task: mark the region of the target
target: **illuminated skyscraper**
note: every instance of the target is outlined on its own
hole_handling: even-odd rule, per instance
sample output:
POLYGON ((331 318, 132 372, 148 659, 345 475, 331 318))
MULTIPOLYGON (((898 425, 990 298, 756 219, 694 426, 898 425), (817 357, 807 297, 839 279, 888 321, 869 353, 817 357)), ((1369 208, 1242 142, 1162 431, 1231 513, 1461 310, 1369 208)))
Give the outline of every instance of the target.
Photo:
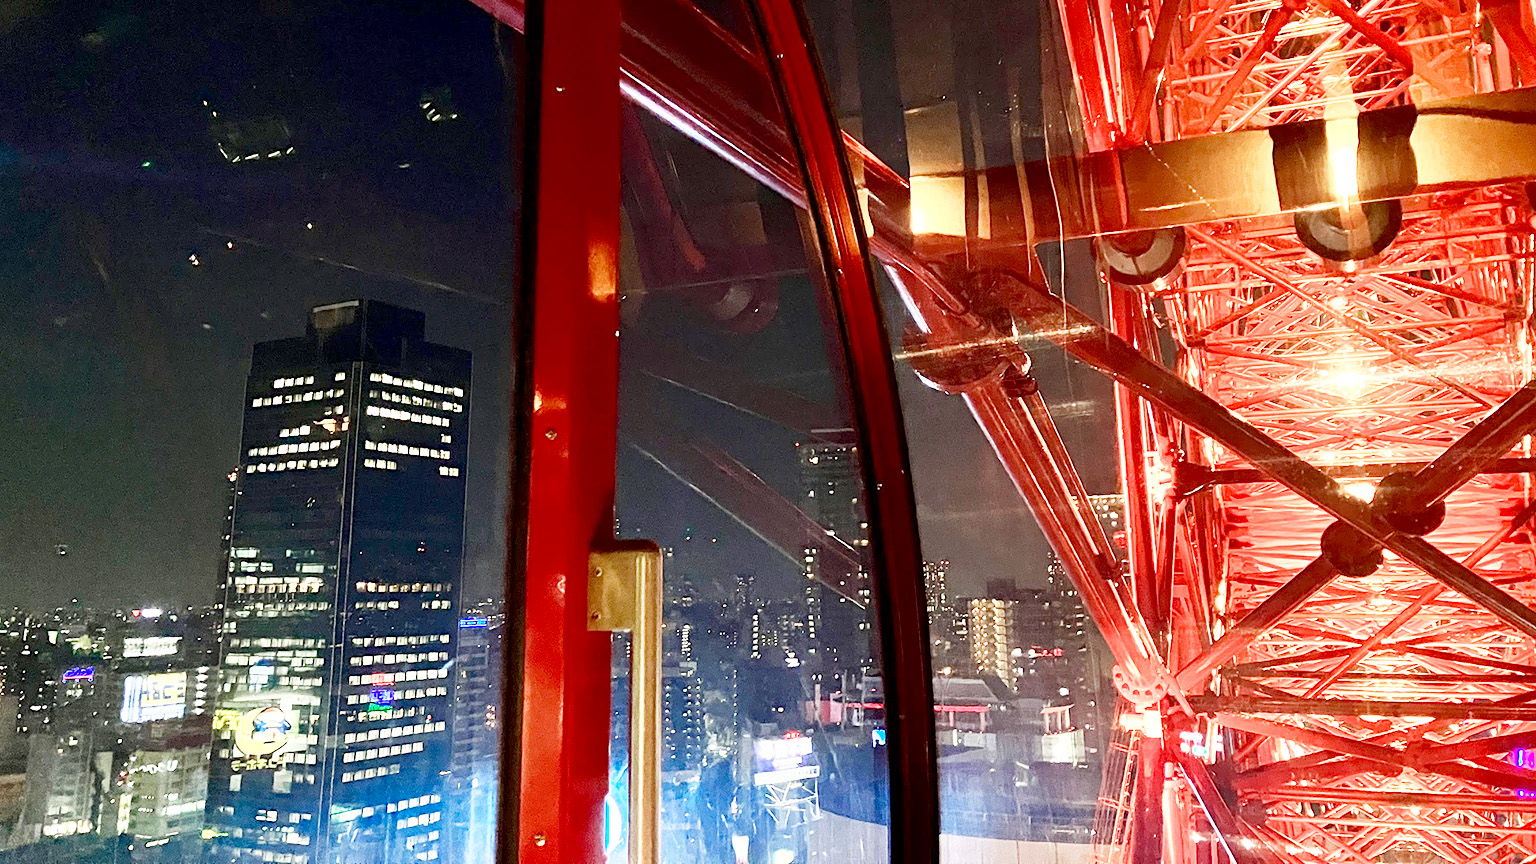
POLYGON ((971 659, 978 674, 994 677, 1010 688, 1014 687, 1023 673, 1022 664, 1023 649, 1019 637, 1019 618, 1021 601, 1014 597, 993 597, 966 599, 968 630, 971 659))
POLYGON ((222 652, 208 807, 211 861, 340 864, 437 860, 443 847, 445 782, 451 756, 451 668, 458 634, 470 356, 466 351, 426 342, 424 314, 372 301, 351 301, 313 309, 307 335, 255 345, 246 395, 239 484, 225 591, 222 652))

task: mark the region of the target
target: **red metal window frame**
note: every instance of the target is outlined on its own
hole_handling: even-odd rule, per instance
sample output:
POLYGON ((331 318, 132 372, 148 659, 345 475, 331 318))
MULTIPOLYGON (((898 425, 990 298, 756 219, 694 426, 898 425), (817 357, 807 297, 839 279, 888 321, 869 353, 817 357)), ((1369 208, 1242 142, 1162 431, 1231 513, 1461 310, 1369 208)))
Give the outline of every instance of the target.
POLYGON ((890 778, 890 851, 893 862, 939 862, 938 770, 923 560, 893 357, 874 278, 862 214, 858 207, 844 137, 834 112, 800 0, 749 0, 788 132, 798 158, 809 211, 815 223, 826 279, 838 317, 845 351, 875 561, 872 585, 881 646, 890 778))

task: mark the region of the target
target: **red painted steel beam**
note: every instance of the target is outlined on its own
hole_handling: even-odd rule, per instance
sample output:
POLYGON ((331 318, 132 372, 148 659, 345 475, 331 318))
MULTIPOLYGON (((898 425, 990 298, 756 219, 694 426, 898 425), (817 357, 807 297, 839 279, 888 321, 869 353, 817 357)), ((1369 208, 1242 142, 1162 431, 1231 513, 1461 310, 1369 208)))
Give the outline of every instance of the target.
POLYGON ((1408 491, 1404 504, 1410 509, 1423 508, 1441 500, 1504 456, 1524 437, 1530 433, 1536 421, 1536 381, 1530 381, 1508 398, 1432 462, 1414 475, 1417 482, 1408 491))
POLYGON ((1522 13, 1522 3, 1518 0, 1493 0, 1478 4, 1503 39, 1511 55, 1523 76, 1536 76, 1536 33, 1532 33, 1526 18, 1522 13))
POLYGON ((1178 671, 1177 680, 1185 691, 1193 691, 1219 666, 1229 660, 1297 609, 1336 577, 1338 572, 1325 561, 1320 558, 1315 560, 1237 623, 1197 657, 1178 671))
POLYGON ((532 70, 528 83, 528 166, 524 291, 518 292, 519 381, 516 471, 508 596, 520 599, 522 647, 512 655, 521 661, 518 723, 511 724, 505 752, 519 754, 517 772, 507 772, 504 844, 526 864, 603 860, 602 803, 608 791, 611 666, 611 636, 587 629, 587 572, 590 552, 612 541, 617 416, 620 103, 618 88, 619 0, 593 0, 585 3, 540 3, 527 23, 532 70))
POLYGON ((1070 491, 1073 484, 1068 475, 1075 477, 1071 464, 1053 460, 1040 425, 1022 403, 1004 391, 1000 383, 977 386, 963 395, 997 455, 1058 555, 1115 658, 1143 683, 1150 684, 1163 677, 1163 668, 1146 625, 1114 588, 1115 563, 1092 544, 1091 535, 1069 518, 1076 510, 1070 491))
POLYGON ((650 232, 637 243, 637 254, 651 261, 649 284, 680 281, 703 272, 710 263, 695 241, 682 215, 676 211, 639 113, 633 106, 626 106, 623 115, 621 146, 625 155, 622 171, 623 182, 640 201, 645 216, 661 224, 656 231, 650 232))
MULTIPOLYGON (((1117 449, 1123 493, 1125 498, 1126 536, 1126 557, 1137 610, 1157 640, 1166 639, 1167 625, 1160 600, 1160 580, 1172 575, 1158 571, 1158 557, 1154 554, 1154 532, 1148 476, 1147 432, 1142 399, 1123 384, 1115 384, 1114 403, 1117 428, 1117 449)), ((1129 290, 1107 285, 1110 329, 1129 344, 1136 345, 1140 299, 1129 290)), ((1168 5, 1175 6, 1182 0, 1167 0, 1168 5)))
POLYGON ((1402 768, 1356 757, 1336 759, 1333 753, 1320 752, 1279 763, 1273 763, 1235 777, 1232 786, 1240 793, 1257 792, 1291 783, 1311 782, 1320 783, 1363 774, 1380 774, 1391 777, 1402 773, 1402 768))
POLYGON ((1301 728, 1226 712, 1220 712, 1214 715, 1214 720, 1224 727, 1270 738, 1280 738, 1340 755, 1356 757, 1401 769, 1411 767, 1402 751, 1320 731, 1301 728))
POLYGON ((1226 78, 1226 83, 1208 108, 1205 116, 1195 129, 1195 134, 1202 134, 1214 127, 1233 98, 1247 82, 1249 77, 1267 52, 1272 48, 1282 28, 1305 3, 1289 0, 1285 4, 1266 13, 1265 26, 1258 38, 1249 45, 1238 65, 1226 78))
POLYGON ((1428 765, 1433 763, 1498 755, 1518 749, 1536 748, 1536 729, 1506 735, 1478 738, 1451 744, 1418 748, 1412 746, 1406 751, 1416 764, 1428 765))
POLYGON ((1536 836, 1536 820, 1513 828, 1506 826, 1482 826, 1459 822, 1431 823, 1401 819, 1378 818, 1374 819, 1331 817, 1308 817, 1285 814, 1271 814, 1268 818, 1269 823, 1372 828, 1388 828, 1418 830, 1437 830, 1478 834, 1514 836, 1536 836))
POLYGON ((1536 706, 1512 703, 1506 700, 1498 702, 1452 702, 1336 699, 1264 698, 1217 696, 1190 696, 1187 701, 1199 713, 1235 713, 1277 715, 1313 715, 1347 717, 1375 716, 1380 717, 1418 717, 1431 719, 1509 721, 1536 722, 1536 706))
POLYGON ((1254 831, 1251 825, 1231 809, 1212 777, 1206 764, 1178 748, 1172 748, 1171 757, 1187 781, 1196 800, 1216 832, 1218 840, 1236 864, 1278 864, 1283 860, 1269 845, 1266 838, 1254 831))
POLYGON ((642 422, 633 413, 634 422, 626 422, 624 430, 634 447, 678 480, 742 525, 799 568, 803 566, 807 548, 817 550, 818 577, 835 592, 856 605, 864 606, 858 591, 862 578, 862 563, 858 553, 794 505, 742 463, 715 444, 653 416, 642 422))
POLYGON ((1523 633, 1536 636, 1536 612, 1422 539, 1394 533, 1365 503, 1345 493, 1336 482, 1169 370, 1152 361, 1059 298, 1013 273, 989 271, 978 275, 987 280, 986 287, 998 293, 1026 326, 1073 356, 1126 385, 1312 503, 1423 570, 1427 574, 1479 604, 1523 633))
MULTIPOLYGON (((1315 685, 1303 694, 1303 698, 1314 698, 1326 691, 1328 687, 1346 673, 1437 598, 1444 589, 1444 585, 1434 585, 1421 592, 1395 616, 1364 641, 1315 685)), ((1500 530, 1483 543, 1463 561, 1468 568, 1476 566, 1536 514, 1536 501, 1525 507, 1500 530)), ((1414 490, 1422 501, 1435 491, 1426 492, 1421 486, 1414 490)), ((1425 476, 1434 476, 1427 465, 1423 470, 1425 476)), ((1475 466, 1459 465, 1460 470, 1475 466)))
POLYGON ((1223 726, 1271 738, 1280 738, 1339 754, 1381 763, 1399 769, 1410 768, 1496 788, 1536 789, 1536 775, 1523 775, 1512 769, 1506 770, 1492 766, 1476 766, 1453 763, 1448 760, 1430 764, 1418 762, 1402 751, 1323 732, 1295 727, 1228 713, 1218 713, 1214 719, 1223 726))
POLYGON ((1253 797, 1266 801, 1290 801, 1338 804, 1363 804, 1398 807, 1418 807, 1432 809, 1536 813, 1536 800, 1506 795, 1438 792, 1433 793, 1405 792, 1351 788, 1323 788, 1311 786, 1282 786, 1255 793, 1253 797))
MULTIPOLYGON (((1366 682, 1382 682, 1424 684, 1506 684, 1519 685, 1536 684, 1536 673, 1495 674, 1491 673, 1472 674, 1463 672, 1451 673, 1367 672, 1351 672, 1336 676, 1332 671, 1276 671, 1257 675, 1230 675, 1233 679, 1245 682, 1282 679, 1289 680, 1323 679, 1357 683, 1366 682)), ((1304 694, 1302 698, 1313 698, 1304 694)))
MULTIPOLYGON (((1375 344, 1399 360, 1421 369, 1447 387, 1476 402, 1492 406, 1491 401, 1460 382, 1449 379, 1437 373, 1411 352, 1392 341, 1391 337, 1375 330, 1354 317, 1329 306, 1324 299, 1313 296, 1276 269, 1254 260, 1233 245, 1197 228, 1191 227, 1186 229, 1190 234, 1221 254, 1239 267, 1275 287, 1266 297, 1281 294, 1290 295, 1364 339, 1375 344)), ((1434 469, 1443 473, 1452 466, 1460 467, 1465 459, 1434 469)), ((1450 488, 1459 487, 1459 482, 1450 488)))
POLYGON ((1163 860, 1165 811, 1164 807, 1165 753, 1163 736, 1143 734, 1139 742, 1136 763, 1137 772, 1134 789, 1133 813, 1135 819, 1131 839, 1130 864, 1160 864, 1163 860))
POLYGON ((1170 54, 1174 35, 1184 20, 1185 0, 1163 0, 1154 25, 1152 39, 1147 49, 1145 62, 1137 89, 1135 106, 1127 120, 1127 138, 1129 143, 1138 144, 1146 139, 1158 92, 1170 54))
POLYGON ((1076 82, 1076 92, 1087 146, 1092 151, 1107 150, 1115 146, 1121 131, 1116 84, 1103 38, 1108 30, 1100 19, 1096 3, 1074 0, 1058 0, 1057 11, 1065 39, 1066 54, 1076 82))
POLYGON ((1026 374, 1030 361, 1012 339, 1003 339, 972 311, 928 268, 900 261, 887 265, 887 271, 904 296, 923 335, 917 350, 904 353, 925 381, 943 391, 961 395, 1021 497, 1026 502, 1115 658, 1137 681, 1148 685, 1167 676, 1147 626, 1120 591, 1115 551, 1087 502, 1088 496, 1042 398, 1026 374), (971 348, 998 345, 1012 346, 1000 353, 989 350, 978 357, 971 348), (956 356, 932 366, 925 357, 949 358, 956 356), (954 359, 967 372, 956 377, 954 359))
POLYGON ((923 559, 894 364, 872 267, 863 215, 858 206, 848 154, 815 51, 813 35, 798 0, 749 0, 763 53, 797 158, 822 259, 823 270, 841 326, 864 483, 865 508, 874 531, 872 587, 881 646, 890 790, 890 852, 895 861, 939 862, 938 768, 923 559))
POLYGON ((636 352, 640 370, 646 375, 751 415, 830 443, 853 444, 856 439, 846 420, 827 406, 745 375, 731 367, 657 343, 635 340, 637 344, 626 350, 636 352))
POLYGON ((1398 41, 1359 14, 1354 8, 1341 0, 1318 0, 1320 5, 1381 49, 1407 72, 1411 74, 1416 69, 1411 53, 1398 41))
POLYGON ((1500 669, 1523 674, 1536 674, 1536 666, 1496 660, 1465 653, 1457 653, 1421 647, 1415 644, 1403 643, 1391 643, 1385 646, 1385 650, 1405 655, 1416 655, 1450 662, 1455 664, 1476 666, 1485 668, 1500 669))
MULTIPOLYGON (((1187 463, 1180 463, 1176 468, 1177 473, 1183 475, 1179 482, 1182 494, 1188 494, 1207 486, 1268 482, 1268 477, 1256 469, 1246 468, 1207 469, 1187 463)), ((1393 462, 1318 466, 1326 475, 1335 479, 1378 478, 1397 473, 1415 473, 1425 468, 1429 462, 1393 462)), ((1525 457, 1497 458, 1480 473, 1484 475, 1506 475, 1536 473, 1536 459, 1525 457)))

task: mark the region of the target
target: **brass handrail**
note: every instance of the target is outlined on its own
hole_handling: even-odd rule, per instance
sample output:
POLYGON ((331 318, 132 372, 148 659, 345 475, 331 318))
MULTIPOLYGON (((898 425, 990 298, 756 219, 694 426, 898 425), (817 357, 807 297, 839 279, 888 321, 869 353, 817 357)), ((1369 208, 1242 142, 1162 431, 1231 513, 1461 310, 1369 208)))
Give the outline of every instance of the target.
POLYGON ((629 752, 630 771, 629 864, 659 864, 662 651, 662 549, 652 541, 618 541, 610 547, 590 554, 588 581, 588 630, 625 631, 631 633, 629 752))

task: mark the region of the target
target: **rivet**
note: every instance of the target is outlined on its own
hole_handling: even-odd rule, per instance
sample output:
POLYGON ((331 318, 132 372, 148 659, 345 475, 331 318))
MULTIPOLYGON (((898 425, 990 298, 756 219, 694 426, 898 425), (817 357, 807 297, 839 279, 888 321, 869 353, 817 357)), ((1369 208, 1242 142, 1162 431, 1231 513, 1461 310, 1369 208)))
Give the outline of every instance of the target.
POLYGON ((535 845, 539 847, 545 846, 547 842, 547 836, 542 832, 534 833, 533 840, 535 845))

